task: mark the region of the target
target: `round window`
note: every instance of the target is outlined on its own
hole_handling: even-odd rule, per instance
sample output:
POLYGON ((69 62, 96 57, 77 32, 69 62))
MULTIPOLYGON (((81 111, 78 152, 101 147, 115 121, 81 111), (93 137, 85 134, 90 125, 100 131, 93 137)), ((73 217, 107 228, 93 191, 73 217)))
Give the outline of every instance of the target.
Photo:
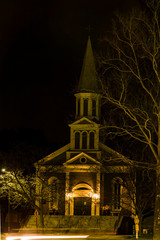
POLYGON ((83 158, 80 158, 80 162, 84 164, 85 162, 86 164, 87 160, 85 157, 81 157, 83 158))

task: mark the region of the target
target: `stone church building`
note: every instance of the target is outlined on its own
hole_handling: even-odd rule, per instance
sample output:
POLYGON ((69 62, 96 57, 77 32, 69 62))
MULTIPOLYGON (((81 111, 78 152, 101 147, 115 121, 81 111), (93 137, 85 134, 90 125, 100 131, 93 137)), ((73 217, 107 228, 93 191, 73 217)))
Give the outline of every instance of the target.
MULTIPOLYGON (((48 179, 48 183, 51 189, 50 196, 51 196, 50 201, 44 201, 43 205, 45 214, 51 219, 54 217, 55 219, 66 218, 75 220, 79 217, 87 219, 100 219, 102 226, 105 222, 109 221, 112 226, 108 227, 106 231, 111 232, 116 232, 115 224, 118 218, 122 221, 120 218, 121 209, 126 207, 123 194, 126 190, 122 187, 123 175, 128 174, 125 167, 120 160, 124 157, 117 152, 113 150, 100 141, 101 115, 101 92, 95 66, 94 58, 90 38, 88 39, 87 45, 82 68, 79 82, 77 90, 75 94, 76 104, 75 121, 69 124, 70 132, 70 139, 68 144, 40 160, 35 164, 36 168, 46 172, 48 179), (46 171, 46 169, 52 169, 52 171, 46 171)), ((128 209, 132 212, 132 202, 128 200, 128 209)), ((94 220, 90 227, 94 228, 98 230, 97 225, 94 220)), ((68 227, 68 221, 65 221, 65 227, 68 227)), ((83 220, 82 226, 86 222, 83 220)), ((105 232, 105 227, 101 227, 105 232)))

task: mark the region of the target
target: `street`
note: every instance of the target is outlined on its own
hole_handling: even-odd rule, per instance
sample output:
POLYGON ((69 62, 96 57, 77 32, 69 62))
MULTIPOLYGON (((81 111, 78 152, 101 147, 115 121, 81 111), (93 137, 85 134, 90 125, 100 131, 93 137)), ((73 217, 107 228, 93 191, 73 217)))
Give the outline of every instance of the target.
MULTIPOLYGON (((59 234, 49 235, 42 234, 44 235, 37 234, 39 235, 29 234, 24 234, 18 233, 16 234, 2 234, 1 239, 2 240, 35 240, 56 239, 54 240, 58 239, 77 240, 85 239, 92 240, 105 240, 103 239, 110 240, 136 240, 136 236, 120 235, 100 234, 79 234, 71 235, 63 234, 65 235, 59 234)), ((152 237, 150 236, 142 236, 137 239, 141 240, 145 239, 146 240, 152 240, 152 237)))

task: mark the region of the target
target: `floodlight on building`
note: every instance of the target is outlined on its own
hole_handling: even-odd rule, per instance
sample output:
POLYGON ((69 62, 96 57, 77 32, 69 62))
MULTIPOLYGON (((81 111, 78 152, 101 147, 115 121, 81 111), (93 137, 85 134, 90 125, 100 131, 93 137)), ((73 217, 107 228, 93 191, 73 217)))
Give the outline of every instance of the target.
POLYGON ((73 197, 73 193, 66 193, 66 200, 68 200, 73 197))
POLYGON ((95 201, 98 201, 100 199, 100 195, 96 193, 95 192, 92 196, 95 201))

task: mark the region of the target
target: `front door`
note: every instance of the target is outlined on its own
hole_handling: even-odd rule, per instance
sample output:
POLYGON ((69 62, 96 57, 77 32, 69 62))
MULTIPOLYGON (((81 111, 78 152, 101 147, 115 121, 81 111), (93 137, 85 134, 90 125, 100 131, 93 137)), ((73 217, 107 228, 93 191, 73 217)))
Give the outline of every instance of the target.
POLYGON ((91 215, 91 198, 87 197, 75 197, 74 200, 74 215, 91 215))

